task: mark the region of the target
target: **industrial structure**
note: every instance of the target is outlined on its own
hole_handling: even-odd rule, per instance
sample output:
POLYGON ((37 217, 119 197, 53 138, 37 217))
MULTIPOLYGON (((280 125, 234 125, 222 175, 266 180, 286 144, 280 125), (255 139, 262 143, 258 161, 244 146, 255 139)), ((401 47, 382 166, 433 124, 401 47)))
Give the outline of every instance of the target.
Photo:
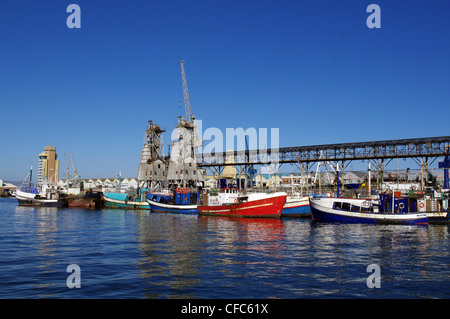
POLYGON ((386 167, 393 159, 402 158, 411 158, 417 163, 421 170, 421 184, 423 189, 428 181, 428 170, 437 158, 444 156, 444 161, 439 163, 439 167, 445 169, 446 182, 443 187, 448 186, 448 175, 450 148, 450 135, 441 137, 434 137, 394 140, 334 144, 288 147, 273 149, 245 150, 232 152, 235 160, 230 160, 230 151, 218 153, 202 154, 201 161, 198 166, 209 169, 216 175, 223 175, 224 167, 232 165, 245 172, 253 171, 253 165, 265 165, 273 168, 274 173, 278 170, 282 164, 294 164, 300 169, 302 175, 311 171, 314 165, 326 167, 326 166, 335 167, 339 164, 341 171, 346 170, 349 164, 355 160, 361 160, 368 161, 376 172, 377 179, 382 176, 386 167))
POLYGON ((197 149, 203 144, 202 138, 198 131, 197 124, 195 117, 192 111, 186 77, 184 67, 184 60, 180 60, 184 99, 186 117, 184 120, 182 116, 178 116, 178 123, 172 136, 173 139, 168 166, 167 178, 169 185, 194 186, 198 182, 204 182, 205 178, 202 171, 197 167, 198 159, 197 149))
MULTIPOLYGON (((449 155, 450 136, 436 137, 407 139, 364 142, 333 144, 306 146, 286 147, 275 149, 249 150, 241 151, 234 151, 235 163, 243 165, 262 165, 270 163, 284 164, 285 163, 313 163, 323 161, 338 161, 365 160, 377 160, 384 161, 396 158, 407 158, 424 159, 425 163, 429 163, 430 160, 434 161, 438 157, 449 155)), ((227 152, 220 153, 202 154, 202 162, 199 166, 206 167, 231 165, 226 162, 227 152)))
POLYGON ((205 178, 202 170, 197 167, 197 150, 202 144, 201 136, 198 132, 196 120, 191 108, 190 99, 184 67, 184 60, 180 60, 185 110, 185 118, 178 116, 178 122, 172 135, 172 142, 169 156, 165 157, 163 150, 163 142, 162 133, 166 131, 149 120, 149 127, 146 132, 146 137, 143 147, 138 172, 139 187, 146 187, 150 189, 157 189, 163 187, 162 183, 167 182, 166 187, 176 185, 185 187, 188 186, 194 186, 198 182, 204 182, 205 178))
POLYGON ((162 133, 166 131, 165 129, 153 123, 150 119, 148 122, 149 125, 146 134, 142 150, 141 158, 138 171, 138 179, 140 187, 146 187, 151 188, 156 187, 156 184, 166 180, 166 167, 163 150, 163 140, 162 133))
MULTIPOLYGON (((449 178, 449 174, 450 162, 449 155, 446 155, 443 161, 441 162, 439 162, 439 168, 445 169, 444 170, 444 181, 443 188, 445 189, 449 189, 450 187, 449 178)), ((449 150, 449 146, 447 146, 447 150, 449 150)))

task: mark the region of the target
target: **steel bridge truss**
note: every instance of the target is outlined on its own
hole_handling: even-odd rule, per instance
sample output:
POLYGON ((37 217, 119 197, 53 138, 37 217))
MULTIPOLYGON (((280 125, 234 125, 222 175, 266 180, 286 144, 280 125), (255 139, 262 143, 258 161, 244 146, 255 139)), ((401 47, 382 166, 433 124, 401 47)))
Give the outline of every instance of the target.
POLYGON ((430 158, 436 158, 450 154, 450 136, 445 136, 441 137, 435 137, 380 141, 349 143, 320 145, 291 147, 285 147, 277 149, 248 150, 234 151, 234 163, 226 162, 227 153, 229 156, 231 152, 225 152, 206 154, 202 154, 198 157, 201 162, 198 166, 206 168, 218 168, 229 165, 266 165, 275 164, 280 165, 286 163, 310 163, 331 161, 338 162, 342 162, 356 160, 382 160, 398 158, 403 158, 424 159, 427 163, 430 158))

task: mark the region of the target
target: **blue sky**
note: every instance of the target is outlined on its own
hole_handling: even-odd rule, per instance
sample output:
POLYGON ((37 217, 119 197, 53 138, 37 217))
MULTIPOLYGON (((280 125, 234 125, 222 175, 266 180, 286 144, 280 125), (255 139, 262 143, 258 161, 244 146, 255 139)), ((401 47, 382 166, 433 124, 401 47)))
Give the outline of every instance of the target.
MULTIPOLYGON (((64 154, 71 152, 81 177, 114 177, 121 171, 123 176, 136 177, 147 121, 151 120, 171 131, 180 115, 184 115, 180 60, 184 59, 193 113, 203 121, 203 128, 216 127, 225 132, 226 128, 280 128, 280 147, 438 136, 449 135, 450 105, 450 1, 393 1, 369 0, 275 1, 234 0, 220 1, 154 1, 46 0, 42 1, 2 0, 0 4, 0 119, 1 137, 0 178, 7 180, 23 180, 31 164, 37 167, 37 156, 46 145, 56 146, 61 162, 60 176, 64 177, 64 154), (73 2, 81 7, 81 29, 68 29, 66 7, 73 2), (373 2, 381 7, 381 29, 368 29, 366 7, 373 2)), ((170 145, 170 135, 166 132, 163 143, 170 145)))

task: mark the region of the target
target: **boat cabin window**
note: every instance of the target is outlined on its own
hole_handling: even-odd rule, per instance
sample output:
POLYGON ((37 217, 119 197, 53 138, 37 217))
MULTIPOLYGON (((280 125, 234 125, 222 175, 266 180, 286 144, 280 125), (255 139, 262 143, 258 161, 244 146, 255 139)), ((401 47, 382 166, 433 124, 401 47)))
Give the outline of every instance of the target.
POLYGON ((342 210, 350 210, 350 205, 351 207, 350 203, 343 202, 342 205, 342 210))
POLYGON ((342 209, 342 202, 334 202, 333 207, 333 209, 340 209, 338 210, 342 209))
POLYGON ((361 206, 360 211, 363 212, 373 212, 373 208, 371 207, 367 207, 361 206))

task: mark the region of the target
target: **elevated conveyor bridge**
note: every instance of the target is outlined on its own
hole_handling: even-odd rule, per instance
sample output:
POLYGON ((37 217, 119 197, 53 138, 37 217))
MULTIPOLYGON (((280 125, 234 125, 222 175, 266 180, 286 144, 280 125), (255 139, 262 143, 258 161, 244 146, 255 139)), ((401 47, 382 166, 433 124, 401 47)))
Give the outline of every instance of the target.
POLYGON ((436 158, 449 155, 450 136, 445 136, 441 137, 433 137, 363 142, 317 145, 289 147, 284 147, 277 149, 267 149, 234 151, 234 163, 225 160, 230 157, 230 152, 225 152, 206 154, 198 154, 199 166, 205 168, 219 168, 228 165, 246 165, 244 166, 255 165, 282 164, 289 163, 294 164, 298 163, 335 162, 343 162, 357 160, 379 160, 383 161, 398 158, 414 158, 419 164, 420 162, 429 164, 430 160, 434 161, 436 158))

